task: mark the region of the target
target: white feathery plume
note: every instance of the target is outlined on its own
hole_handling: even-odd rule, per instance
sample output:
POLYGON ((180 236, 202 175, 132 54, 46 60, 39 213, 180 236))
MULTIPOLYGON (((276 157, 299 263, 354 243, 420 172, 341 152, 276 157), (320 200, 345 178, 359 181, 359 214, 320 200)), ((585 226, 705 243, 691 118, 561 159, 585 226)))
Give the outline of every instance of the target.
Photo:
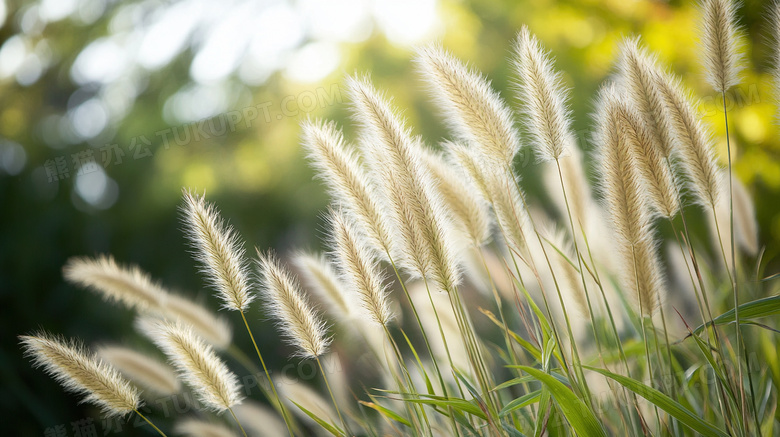
POLYGON ((332 263, 323 255, 300 252, 293 257, 293 262, 303 277, 308 286, 315 292, 331 314, 340 321, 348 322, 354 318, 353 310, 346 284, 342 282, 332 263))
POLYGON ((721 176, 719 169, 714 157, 711 133, 701 121, 688 93, 677 78, 668 72, 660 72, 657 76, 657 85, 666 105, 670 119, 670 126, 676 145, 675 150, 680 159, 676 161, 689 180, 689 185, 700 203, 712 207, 717 203, 720 194, 721 176))
POLYGON ((657 304, 659 294, 662 289, 662 279, 652 234, 651 217, 646 204, 645 193, 639 179, 630 145, 624 133, 621 107, 626 105, 612 85, 600 91, 597 116, 599 159, 604 195, 608 211, 615 233, 615 242, 620 253, 622 286, 636 297, 640 305, 642 315, 651 315, 657 304))
POLYGON ((741 51, 742 40, 736 18, 736 3, 732 0, 701 0, 699 7, 701 13, 700 24, 700 44, 707 80, 715 91, 723 93, 739 82, 739 75, 744 66, 744 55, 741 51))
POLYGON ((371 245, 377 252, 379 256, 383 256, 391 250, 391 246, 388 225, 377 201, 375 190, 355 154, 345 143, 342 132, 333 122, 305 121, 302 125, 302 139, 310 160, 317 171, 320 178, 324 180, 337 204, 350 212, 360 222, 371 245))
POLYGON ((573 148, 574 140, 571 130, 570 110, 567 106, 567 94, 562 83, 560 73, 555 71, 549 53, 544 50, 536 37, 532 35, 527 27, 523 26, 517 37, 514 53, 513 64, 517 77, 518 99, 525 117, 525 124, 538 153, 543 160, 557 160, 566 154, 568 149, 573 148))
POLYGON ((63 269, 64 277, 70 282, 90 289, 99 293, 105 298, 110 301, 120 302, 129 308, 151 309, 160 308, 167 296, 167 292, 144 272, 135 266, 119 266, 111 256, 102 255, 93 259, 84 257, 69 259, 63 269))
POLYGON ((154 393, 159 396, 167 396, 179 393, 181 385, 174 371, 165 364, 144 354, 130 348, 119 346, 100 346, 96 352, 97 356, 114 366, 120 373, 146 390, 154 393))
POLYGON ((121 416, 138 409, 141 405, 139 393, 118 371, 92 354, 87 352, 81 343, 73 340, 69 341, 43 333, 19 337, 25 356, 32 358, 34 367, 43 367, 45 372, 52 377, 68 391, 84 395, 83 402, 91 403, 98 406, 107 417, 121 416))
POLYGON ((388 303, 387 288, 376 260, 371 255, 367 249, 363 237, 348 218, 340 211, 331 211, 328 218, 332 228, 333 250, 333 255, 337 262, 345 283, 354 291, 358 298, 361 307, 372 321, 385 327, 392 320, 393 316, 388 303))
POLYGON ((289 343, 298 349, 297 354, 307 358, 315 358, 325 353, 330 342, 326 331, 326 327, 319 314, 314 311, 307 300, 297 281, 286 268, 282 267, 277 257, 273 253, 261 254, 258 250, 258 264, 262 289, 269 314, 277 320, 283 336, 289 343))
POLYGON ((492 89, 490 82, 478 72, 466 66, 441 47, 429 46, 418 51, 416 61, 425 78, 432 87, 434 95, 445 114, 448 123, 458 139, 478 149, 487 158, 504 166, 510 166, 520 146, 519 136, 515 129, 511 111, 496 91, 492 89))
POLYGON ((627 94, 651 137, 652 144, 664 158, 671 157, 673 148, 673 131, 671 127, 671 121, 662 95, 658 87, 658 76, 659 72, 656 59, 640 46, 638 38, 627 38, 621 44, 618 65, 620 81, 623 89, 627 94))
POLYGON ((633 106, 625 99, 614 102, 612 106, 617 113, 621 123, 619 129, 623 131, 623 136, 630 146, 629 150, 639 177, 647 193, 646 199, 651 207, 664 217, 671 218, 679 211, 679 198, 671 170, 660 150, 652 142, 651 133, 643 123, 639 114, 633 106))
POLYGON ((244 250, 238 236, 230 226, 225 223, 214 206, 206 202, 204 198, 185 190, 184 195, 183 219, 188 237, 194 250, 196 259, 202 264, 202 270, 208 283, 218 291, 218 296, 223 302, 223 308, 244 312, 254 298, 250 289, 249 275, 244 256, 244 250))
POLYGON ((348 82, 354 116, 363 129, 363 144, 366 149, 365 156, 369 159, 390 212, 396 250, 397 263, 411 274, 433 279, 441 290, 452 290, 461 280, 452 239, 449 235, 454 231, 441 201, 435 194, 435 187, 428 170, 423 164, 420 156, 419 145, 411 136, 403 121, 396 115, 385 98, 380 95, 366 79, 350 78, 348 82))
POLYGON ((216 412, 222 412, 241 402, 240 387, 237 377, 216 354, 213 349, 188 326, 178 322, 159 321, 142 326, 144 334, 164 352, 182 380, 192 388, 198 398, 207 408, 216 412))
POLYGON ((424 148, 421 155, 431 174, 437 186, 437 191, 450 212, 453 223, 470 245, 478 247, 486 243, 490 238, 490 220, 485 203, 472 185, 463 180, 456 168, 439 153, 424 148))
POLYGON ((75 284, 81 285, 96 291, 109 300, 120 302, 129 307, 139 309, 144 313, 149 313, 171 320, 179 319, 189 324, 210 343, 220 349, 226 348, 232 340, 232 333, 229 325, 224 319, 217 317, 208 309, 189 300, 185 297, 170 293, 137 266, 120 266, 109 256, 100 256, 93 259, 87 258, 72 258, 63 269, 66 279, 75 284))

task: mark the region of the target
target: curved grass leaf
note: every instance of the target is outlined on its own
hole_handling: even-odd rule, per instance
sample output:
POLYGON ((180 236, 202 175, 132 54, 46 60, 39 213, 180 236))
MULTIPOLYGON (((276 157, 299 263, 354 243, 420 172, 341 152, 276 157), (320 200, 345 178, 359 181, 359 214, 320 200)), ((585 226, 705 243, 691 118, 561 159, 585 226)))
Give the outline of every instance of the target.
POLYGON ((670 415, 675 418, 681 423, 696 432, 704 436, 713 437, 728 437, 728 434, 704 420, 685 408, 680 404, 666 395, 655 389, 635 380, 622 375, 615 374, 605 370, 586 366, 582 366, 585 368, 603 375, 617 382, 628 389, 647 400, 670 415))
POLYGON ((363 401, 361 399, 360 404, 361 404, 369 408, 373 409, 382 415, 390 419, 398 422, 409 427, 413 425, 406 419, 399 415, 393 411, 376 403, 363 401))
POLYGON ((554 377, 535 368, 524 366, 519 366, 522 370, 531 375, 542 383, 549 390, 560 410, 566 418, 569 423, 578 435, 592 437, 602 436, 606 437, 603 428, 589 407, 580 399, 566 386, 554 377))
POLYGON ((539 401, 541 397, 541 390, 537 390, 520 397, 513 400, 506 405, 499 413, 499 417, 503 417, 513 411, 531 404, 535 403, 539 401))
MULTIPOLYGON (((780 314, 780 295, 759 299, 751 302, 745 303, 739 306, 740 321, 753 319, 780 314)), ((697 327, 693 332, 698 334, 711 324, 720 325, 727 324, 735 321, 735 311, 732 309, 715 318, 712 322, 708 322, 697 327)))
POLYGON ((313 420, 325 429, 335 436, 340 437, 345 436, 345 433, 339 428, 327 422, 294 401, 290 401, 294 404, 313 420))

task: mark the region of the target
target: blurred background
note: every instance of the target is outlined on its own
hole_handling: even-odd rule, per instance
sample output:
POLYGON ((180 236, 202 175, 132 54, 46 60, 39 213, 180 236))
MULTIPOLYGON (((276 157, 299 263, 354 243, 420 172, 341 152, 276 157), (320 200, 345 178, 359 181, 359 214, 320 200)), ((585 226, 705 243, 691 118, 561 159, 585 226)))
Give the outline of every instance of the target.
MULTIPOLYGON (((140 345, 142 341, 131 334, 132 312, 101 302, 94 294, 63 283, 60 267, 72 256, 111 253, 121 262, 137 264, 171 288, 216 305, 189 256, 180 228, 181 189, 185 186, 207 194, 242 235, 250 249, 276 247, 282 254, 294 247, 318 248, 324 230, 320 215, 328 201, 319 182, 314 181, 299 146, 299 122, 306 117, 335 118, 350 133, 343 77, 354 72, 367 73, 396 100, 416 132, 433 144, 447 135, 411 61, 415 46, 436 40, 489 76, 502 95, 512 102, 509 55, 514 34, 526 23, 552 53, 572 94, 571 104, 581 145, 587 152, 594 93, 611 72, 616 45, 622 37, 636 34, 702 98, 702 111, 718 136, 720 156, 725 156, 723 113, 719 98, 705 85, 696 50, 696 13, 691 2, 616 0, 548 1, 456 0, 124 0, 0 0, 0 333, 0 402, 5 428, 12 435, 78 436, 80 420, 93 420, 99 436, 110 432, 94 408, 82 405, 20 356, 16 336, 41 328, 94 343, 117 341, 140 345)), ((776 106, 769 73, 772 64, 766 6, 762 0, 744 0, 739 13, 748 34, 749 69, 739 87, 728 94, 736 172, 755 199, 761 244, 768 247, 765 258, 773 262, 780 242, 780 136, 775 120, 776 106)), ((288 352, 270 328, 260 334, 265 349, 284 357, 288 352)), ((533 191, 533 168, 523 182, 533 191)), ((251 316, 258 321, 262 313, 255 307, 251 316)), ((131 434, 146 432, 126 425, 131 434)), ((237 342, 247 341, 238 329, 237 342)))

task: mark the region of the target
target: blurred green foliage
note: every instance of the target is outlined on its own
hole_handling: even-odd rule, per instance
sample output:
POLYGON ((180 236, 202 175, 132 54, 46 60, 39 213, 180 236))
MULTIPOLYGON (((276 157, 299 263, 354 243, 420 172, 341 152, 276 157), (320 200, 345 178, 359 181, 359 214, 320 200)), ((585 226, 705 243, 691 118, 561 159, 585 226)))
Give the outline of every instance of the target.
MULTIPOLYGON (((413 67, 411 47, 397 47, 378 31, 363 41, 342 43, 339 67, 318 83, 298 84, 277 70, 262 85, 249 86, 232 76, 224 80, 231 96, 228 111, 211 119, 218 126, 232 115, 240 118, 234 131, 198 140, 163 142, 165 129, 193 130, 189 122, 174 123, 164 116, 166 100, 191 81, 189 70, 195 52, 188 48, 159 70, 147 72, 137 80, 139 88, 126 114, 92 140, 63 141, 61 125, 54 122, 99 91, 93 85, 76 85, 69 72, 77 56, 90 42, 112 32, 112 20, 120 8, 134 2, 109 2, 96 20, 87 25, 69 18, 53 22, 28 39, 32 43, 45 40, 51 55, 50 64, 36 81, 22 86, 12 75, 0 81, 0 139, 6 152, 12 142, 22 146, 26 159, 19 174, 0 173, 0 229, 0 324, 4 333, 0 355, 0 405, 14 435, 40 435, 45 428, 64 423, 70 433, 72 421, 87 417, 100 418, 90 407, 82 406, 22 358, 14 336, 40 328, 94 342, 126 341, 147 348, 140 339, 129 336, 132 313, 100 301, 92 294, 63 283, 60 268, 70 256, 113 253, 120 262, 137 264, 168 286, 216 304, 209 291, 204 289, 179 228, 179 206, 182 186, 206 192, 245 239, 248 247, 287 249, 318 246, 323 224, 319 216, 327 202, 320 184, 314 180, 298 146, 298 121, 307 116, 337 119, 351 133, 342 82, 345 73, 366 72, 395 99, 416 132, 432 143, 448 136, 413 67), (104 171, 118 190, 109 207, 91 205, 76 193, 72 155, 91 149, 100 165, 105 157, 103 147, 115 143, 126 153, 121 164, 111 161, 104 171), (69 178, 49 183, 46 162, 62 156, 70 170, 69 178), (268 104, 270 119, 261 114, 246 127, 249 108, 268 104), (129 147, 142 136, 150 141, 148 157, 129 147), (316 106, 300 99, 313 96, 319 99, 316 106)), ((714 126, 720 157, 725 155, 724 123, 718 97, 704 83, 696 46, 696 15, 693 2, 602 0, 554 1, 444 1, 437 4, 439 34, 433 38, 486 74, 511 103, 512 76, 508 59, 514 34, 526 23, 552 53, 572 94, 573 123, 581 139, 587 141, 594 93, 611 74, 616 45, 624 36, 641 35, 644 43, 685 80, 701 100, 706 120, 714 126)), ((767 247, 766 259, 775 259, 780 239, 780 136, 774 118, 777 111, 769 71, 771 67, 766 7, 761 0, 746 0, 739 11, 748 35, 748 69, 740 86, 729 95, 735 170, 755 198, 761 244, 767 247)), ((8 1, 6 22, 0 30, 0 46, 22 32, 24 16, 36 2, 8 1)), ((260 330, 265 349, 284 357, 288 352, 270 329, 260 330)), ((256 305, 250 317, 258 324, 262 314, 256 305)), ((532 165, 525 185, 534 185, 532 165)), ((239 330, 238 342, 247 341, 239 330)))

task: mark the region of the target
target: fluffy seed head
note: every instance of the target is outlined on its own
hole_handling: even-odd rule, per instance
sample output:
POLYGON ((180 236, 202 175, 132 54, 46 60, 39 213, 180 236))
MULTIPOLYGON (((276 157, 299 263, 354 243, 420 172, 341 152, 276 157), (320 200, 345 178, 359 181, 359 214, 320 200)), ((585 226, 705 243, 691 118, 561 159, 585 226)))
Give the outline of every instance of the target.
POLYGON ((236 376, 216 354, 213 349, 188 326, 177 322, 159 321, 143 326, 144 334, 164 352, 182 380, 192 388, 198 398, 207 408, 216 412, 222 412, 241 402, 240 387, 236 376))
POLYGON ((510 165, 520 146, 519 137, 514 127, 511 112, 497 92, 492 89, 490 82, 479 73, 471 69, 440 47, 430 46, 418 51, 416 61, 426 80, 430 84, 449 125, 460 140, 479 149, 484 156, 503 165, 510 165))
POLYGON ((375 190, 356 156, 346 145, 342 133, 333 122, 305 121, 302 125, 302 139, 313 165, 327 185, 337 204, 352 214, 362 226, 371 246, 381 255, 391 249, 388 227, 377 200, 375 190))
POLYGON ((652 144, 664 158, 672 155, 673 139, 669 116, 664 101, 657 84, 659 73, 656 59, 640 46, 637 38, 623 40, 620 50, 620 58, 618 62, 619 73, 622 87, 629 97, 651 137, 652 144))
POLYGON ((288 270, 281 265, 277 257, 272 253, 262 254, 258 252, 258 264, 262 290, 265 297, 266 307, 272 317, 276 319, 283 335, 289 343, 298 349, 297 354, 303 357, 314 358, 324 354, 327 350, 330 340, 327 336, 326 327, 319 314, 314 311, 307 300, 298 283, 288 270))
POLYGON ((244 250, 238 237, 230 226, 226 225, 213 205, 206 202, 204 198, 185 190, 184 195, 184 222, 187 235, 194 250, 196 259, 201 263, 203 272, 207 280, 217 291, 224 308, 244 312, 254 297, 250 291, 249 275, 244 256, 244 250))
POLYGON ((637 171, 636 175, 641 181, 647 192, 646 198, 652 208, 664 217, 672 218, 679 209, 679 199, 671 170, 665 158, 653 142, 651 133, 643 123, 640 114, 625 99, 615 102, 613 107, 617 111, 625 139, 628 143, 630 153, 637 171))
POLYGON ((676 161, 689 180, 689 185, 699 202, 711 207, 717 203, 720 190, 721 181, 719 169, 714 157, 712 137, 706 126, 701 122, 696 109, 693 105, 689 96, 678 79, 668 72, 657 75, 658 81, 658 88, 668 109, 671 131, 674 136, 676 146, 675 150, 680 159, 676 161))
POLYGON ((76 341, 67 341, 42 332, 36 335, 19 337, 25 355, 32 358, 34 367, 43 367, 45 372, 51 376, 67 390, 85 396, 83 401, 97 405, 108 416, 122 416, 140 407, 141 403, 138 391, 115 369, 92 354, 86 352, 82 344, 76 341))
POLYGON ((345 282, 357 295, 360 305, 371 321, 386 327, 393 317, 388 303, 387 290, 383 277, 376 260, 372 258, 364 243, 364 238, 344 214, 338 211, 331 211, 329 218, 332 227, 333 253, 345 282))
POLYGON ((437 187, 437 191, 449 211, 455 226, 471 245, 478 247, 486 243, 490 237, 490 220, 484 203, 472 185, 464 181, 454 165, 448 162, 441 154, 428 150, 423 150, 422 156, 437 187))
POLYGON ((71 283, 85 287, 97 292, 108 300, 119 302, 130 308, 149 309, 159 308, 166 298, 167 292, 136 266, 119 266, 111 256, 102 255, 95 258, 71 258, 63 268, 65 278, 71 283))
POLYGON ((624 289, 629 290, 638 301, 642 315, 651 315, 657 304, 659 292, 662 288, 660 266, 656 254, 652 235, 651 216, 646 205, 643 188, 638 176, 632 147, 624 134, 622 111, 625 104, 613 86, 609 86, 600 92, 597 119, 599 158, 602 186, 607 208, 615 234, 615 242, 620 254, 622 264, 621 279, 624 289))
POLYGON ((347 294, 347 286, 342 282, 330 261, 325 256, 301 252, 297 254, 293 257, 293 262, 303 276, 305 281, 326 305, 328 311, 340 321, 348 322, 353 318, 353 310, 347 294))
POLYGON ((560 73, 554 70, 552 61, 537 39, 532 35, 527 27, 523 26, 516 40, 513 62, 514 69, 517 76, 517 94, 525 119, 526 126, 538 153, 543 160, 557 160, 566 153, 567 149, 573 147, 574 141, 571 131, 570 111, 567 106, 567 94, 561 81, 560 73))
POLYGON ((413 139, 401 119, 396 116, 389 104, 372 86, 367 80, 351 78, 348 83, 355 118, 364 130, 362 143, 366 149, 365 155, 376 175, 390 218, 396 250, 393 256, 398 264, 413 275, 432 278, 441 290, 451 290, 461 281, 451 236, 452 226, 440 199, 436 196, 434 183, 420 156, 420 142, 413 139))
POLYGON ((736 3, 732 0, 701 0, 699 7, 701 15, 700 22, 700 43, 707 80, 716 92, 725 92, 739 82, 739 74, 744 67, 744 55, 741 51, 741 37, 736 18, 736 3))
POLYGON ((172 369, 166 365, 144 354, 129 348, 120 346, 103 346, 98 348, 96 353, 99 357, 112 365, 127 378, 133 381, 145 389, 159 396, 168 396, 178 393, 181 387, 180 383, 172 369))

